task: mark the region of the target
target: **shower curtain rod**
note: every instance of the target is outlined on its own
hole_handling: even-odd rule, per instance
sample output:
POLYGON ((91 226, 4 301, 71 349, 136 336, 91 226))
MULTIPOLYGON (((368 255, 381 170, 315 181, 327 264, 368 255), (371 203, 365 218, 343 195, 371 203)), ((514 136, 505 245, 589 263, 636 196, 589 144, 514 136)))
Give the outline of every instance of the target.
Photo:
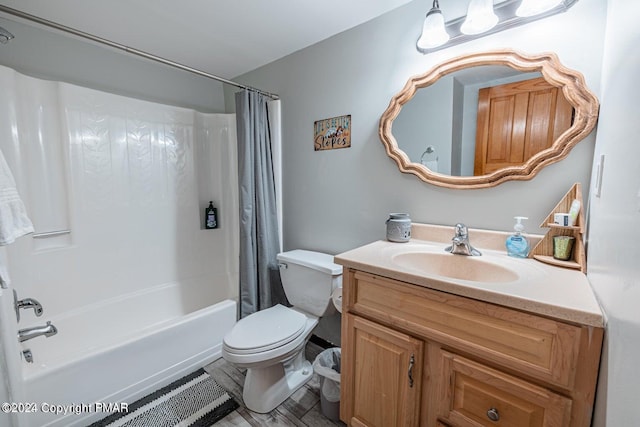
POLYGON ((248 86, 193 68, 143 51, 88 33, 41 18, 15 9, 0 5, 0 11, 21 18, 52 28, 84 38, 135 55, 154 61, 185 71, 237 87, 262 94, 272 99, 279 99, 279 95, 248 86))

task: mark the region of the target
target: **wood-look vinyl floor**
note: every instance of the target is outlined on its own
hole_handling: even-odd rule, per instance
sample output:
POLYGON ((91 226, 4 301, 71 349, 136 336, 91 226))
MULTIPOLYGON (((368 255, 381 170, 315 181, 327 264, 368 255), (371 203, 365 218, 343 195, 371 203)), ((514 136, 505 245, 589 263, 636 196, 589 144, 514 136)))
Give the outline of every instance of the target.
MULTIPOLYGON (((346 426, 341 421, 333 421, 327 418, 321 413, 320 404, 320 380, 315 373, 310 381, 298 390, 289 398, 274 410, 267 414, 260 414, 252 412, 244 406, 242 398, 242 389, 245 375, 244 370, 235 367, 221 358, 209 365, 205 366, 205 370, 236 399, 240 406, 237 410, 218 422, 215 426, 239 426, 243 427, 280 426, 309 427, 325 427, 346 426)), ((306 346, 306 359, 313 362, 316 356, 323 348, 311 342, 306 346)))

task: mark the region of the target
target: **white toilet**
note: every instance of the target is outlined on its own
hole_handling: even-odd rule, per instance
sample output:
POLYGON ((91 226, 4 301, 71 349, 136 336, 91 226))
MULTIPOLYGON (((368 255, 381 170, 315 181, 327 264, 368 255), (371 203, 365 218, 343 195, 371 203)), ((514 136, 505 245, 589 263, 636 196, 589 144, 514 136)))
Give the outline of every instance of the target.
POLYGON ((333 256, 321 253, 303 250, 295 250, 277 254, 283 287, 287 297, 293 307, 289 308, 282 305, 278 305, 252 314, 240 320, 224 338, 222 353, 223 358, 236 366, 247 368, 243 392, 244 403, 248 409, 260 413, 267 413, 275 408, 309 380, 313 373, 312 364, 304 358, 305 345, 318 321, 321 316, 335 312, 331 297, 333 291, 342 286, 342 266, 333 263, 333 256))

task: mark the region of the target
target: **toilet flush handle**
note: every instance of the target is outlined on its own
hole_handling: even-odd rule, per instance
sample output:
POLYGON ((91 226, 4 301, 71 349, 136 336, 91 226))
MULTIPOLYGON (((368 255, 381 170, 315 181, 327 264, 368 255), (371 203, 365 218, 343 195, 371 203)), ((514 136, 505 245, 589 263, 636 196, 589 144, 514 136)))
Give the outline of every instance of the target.
POLYGON ((285 263, 278 263, 278 267, 281 269, 287 269, 288 267, 289 266, 285 263))

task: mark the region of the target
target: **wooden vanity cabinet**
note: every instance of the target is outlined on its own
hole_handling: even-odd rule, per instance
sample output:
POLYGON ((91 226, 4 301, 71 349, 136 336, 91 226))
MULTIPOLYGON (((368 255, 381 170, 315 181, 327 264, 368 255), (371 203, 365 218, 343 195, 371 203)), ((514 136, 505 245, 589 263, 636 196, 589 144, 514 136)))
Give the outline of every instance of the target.
POLYGON ((565 322, 434 290, 345 267, 343 277, 343 299, 341 389, 341 419, 350 426, 392 427, 397 426, 457 427, 498 426, 531 427, 585 427, 590 425, 603 335, 603 329, 565 322))
POLYGON ((351 426, 364 426, 409 427, 418 425, 419 417, 419 402, 421 382, 421 369, 423 361, 423 342, 408 335, 356 316, 348 315, 344 320, 352 338, 349 342, 347 353, 353 355, 354 367, 352 371, 353 380, 346 387, 352 389, 348 394, 360 397, 353 402, 350 418, 351 426))

